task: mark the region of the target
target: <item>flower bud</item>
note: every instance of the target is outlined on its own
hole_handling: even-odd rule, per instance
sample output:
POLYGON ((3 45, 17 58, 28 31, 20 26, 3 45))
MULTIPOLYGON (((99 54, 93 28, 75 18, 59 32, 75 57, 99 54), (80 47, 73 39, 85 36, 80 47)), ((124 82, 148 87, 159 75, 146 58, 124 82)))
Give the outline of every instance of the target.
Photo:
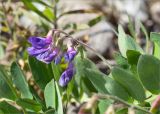
POLYGON ((67 85, 70 81, 75 73, 75 69, 73 63, 70 63, 68 67, 62 74, 59 80, 59 85, 63 87, 67 85))
POLYGON ((64 55, 65 59, 67 62, 71 62, 74 58, 77 53, 77 52, 73 47, 69 47, 66 54, 64 55))

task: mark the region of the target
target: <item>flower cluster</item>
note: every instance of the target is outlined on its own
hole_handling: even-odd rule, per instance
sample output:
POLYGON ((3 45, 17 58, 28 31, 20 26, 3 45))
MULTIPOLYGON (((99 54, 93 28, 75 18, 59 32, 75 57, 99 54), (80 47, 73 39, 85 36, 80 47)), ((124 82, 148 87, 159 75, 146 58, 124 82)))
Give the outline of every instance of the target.
POLYGON ((32 47, 30 47, 27 49, 30 56, 36 57, 36 59, 43 62, 47 64, 51 63, 53 60, 55 64, 59 64, 60 63, 62 58, 64 57, 66 62, 68 63, 68 67, 67 68, 62 74, 59 80, 59 83, 62 87, 67 85, 72 78, 75 73, 75 69, 74 67, 73 60, 77 53, 77 52, 72 44, 72 46, 68 46, 68 48, 66 52, 63 52, 61 48, 60 47, 62 46, 57 46, 54 42, 54 40, 52 36, 52 31, 50 31, 46 37, 30 37, 28 40, 29 43, 31 43, 32 47))

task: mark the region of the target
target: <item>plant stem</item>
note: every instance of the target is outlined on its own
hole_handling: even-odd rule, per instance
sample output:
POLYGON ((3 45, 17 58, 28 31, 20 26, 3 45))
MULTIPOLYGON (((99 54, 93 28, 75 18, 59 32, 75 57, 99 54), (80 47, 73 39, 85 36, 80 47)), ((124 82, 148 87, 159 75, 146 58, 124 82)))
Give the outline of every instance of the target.
POLYGON ((53 1, 54 5, 53 9, 54 17, 55 17, 53 23, 55 29, 59 28, 58 27, 57 20, 57 5, 55 0, 53 1))
POLYGON ((150 53, 149 52, 150 43, 148 38, 146 38, 146 53, 150 53))
POLYGON ((111 99, 119 102, 127 106, 128 107, 130 107, 137 110, 145 112, 147 114, 152 114, 152 113, 146 110, 141 107, 130 104, 127 102, 115 96, 110 95, 106 94, 105 95, 101 94, 95 94, 99 97, 97 98, 104 99, 111 99))
POLYGON ((110 68, 108 69, 112 69, 112 67, 106 59, 94 49, 89 46, 86 44, 74 38, 70 35, 63 31, 55 29, 51 29, 54 31, 57 31, 64 34, 65 35, 67 35, 65 36, 70 38, 77 43, 87 48, 92 51, 103 61, 104 61, 104 63, 110 68))

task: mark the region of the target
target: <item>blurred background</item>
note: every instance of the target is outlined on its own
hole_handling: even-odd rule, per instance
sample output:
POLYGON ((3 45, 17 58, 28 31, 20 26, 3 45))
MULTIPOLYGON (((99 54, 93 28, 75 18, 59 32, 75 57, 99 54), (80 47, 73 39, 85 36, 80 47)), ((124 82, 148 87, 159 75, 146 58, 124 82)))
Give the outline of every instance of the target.
MULTIPOLYGON (((106 58, 112 64, 116 64, 113 60, 115 51, 118 51, 116 31, 117 31, 118 24, 122 24, 125 30, 128 34, 131 34, 128 29, 128 26, 130 26, 129 22, 132 22, 136 32, 137 36, 137 42, 143 47, 145 43, 145 35, 141 32, 140 27, 139 20, 143 23, 149 33, 150 31, 160 32, 160 0, 0 0, 0 64, 6 66, 10 66, 11 62, 16 59, 24 70, 27 60, 28 55, 25 49, 30 45, 26 42, 29 36, 45 36, 49 29, 54 28, 63 30, 72 35, 73 37, 83 41, 96 50, 106 58)), ((87 54, 90 59, 94 61, 101 70, 104 71, 105 67, 98 57, 93 53, 87 50, 87 54)), ((28 80, 31 75, 28 71, 28 80)))

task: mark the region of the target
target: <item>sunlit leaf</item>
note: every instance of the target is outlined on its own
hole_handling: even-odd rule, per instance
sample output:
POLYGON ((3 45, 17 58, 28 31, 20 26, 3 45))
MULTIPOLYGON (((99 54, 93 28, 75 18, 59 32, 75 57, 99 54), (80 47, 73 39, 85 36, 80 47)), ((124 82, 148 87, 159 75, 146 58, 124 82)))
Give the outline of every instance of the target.
POLYGON ((57 84, 54 80, 55 79, 52 80, 46 85, 44 93, 46 105, 48 108, 50 107, 55 109, 58 114, 63 114, 63 110, 62 101, 58 85, 57 84))
POLYGON ((55 20, 55 15, 54 15, 52 10, 49 8, 45 8, 45 10, 43 12, 44 15, 51 21, 55 20))
POLYGON ((33 11, 48 21, 50 21, 46 16, 33 5, 31 0, 21 0, 28 9, 33 11))
POLYGON ((154 56, 160 59, 160 34, 159 33, 151 32, 150 35, 151 42, 152 40, 154 43, 154 56))
POLYGON ((118 30, 119 33, 118 38, 118 45, 121 53, 125 58, 126 56, 127 49, 128 50, 133 50, 137 51, 141 53, 144 53, 142 49, 135 41, 135 40, 128 35, 126 35, 121 25, 120 27, 119 25, 118 30))

